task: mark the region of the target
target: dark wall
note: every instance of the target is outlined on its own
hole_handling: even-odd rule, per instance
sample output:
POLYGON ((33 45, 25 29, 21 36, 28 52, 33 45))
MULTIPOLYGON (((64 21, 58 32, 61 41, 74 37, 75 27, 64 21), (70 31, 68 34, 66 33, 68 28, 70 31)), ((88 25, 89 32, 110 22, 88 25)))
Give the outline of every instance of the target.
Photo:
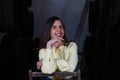
POLYGON ((1 77, 5 80, 11 79, 12 80, 28 80, 28 69, 36 69, 36 62, 38 59, 37 54, 35 48, 34 41, 32 40, 34 27, 33 13, 28 10, 28 7, 31 6, 31 0, 0 0, 0 32, 4 34, 4 35, 0 34, 0 39, 1 37, 0 46, 0 60, 1 68, 0 70, 2 74, 1 77), (1 36, 2 35, 2 38, 1 36), (7 77, 8 76, 10 77, 7 77))
POLYGON ((119 46, 120 44, 120 40, 118 36, 120 35, 120 1, 116 0, 112 1, 114 0, 104 1, 106 0, 97 0, 95 1, 90 3, 89 23, 89 30, 91 34, 91 35, 86 38, 84 45, 84 53, 86 65, 85 64, 83 72, 86 71, 88 79, 91 80, 114 80, 112 79, 118 78, 119 80, 119 77, 117 73, 119 72, 119 60, 120 54, 119 56, 120 50, 119 46))
POLYGON ((0 10, 0 31, 4 33, 13 33, 17 34, 31 38, 33 36, 34 26, 33 13, 28 10, 28 7, 31 6, 31 1, 29 0, 24 0, 26 1, 22 0, 16 0, 18 1, 14 0, 9 0, 11 1, 7 0, 1 0, 0 7, 1 5, 0 10))

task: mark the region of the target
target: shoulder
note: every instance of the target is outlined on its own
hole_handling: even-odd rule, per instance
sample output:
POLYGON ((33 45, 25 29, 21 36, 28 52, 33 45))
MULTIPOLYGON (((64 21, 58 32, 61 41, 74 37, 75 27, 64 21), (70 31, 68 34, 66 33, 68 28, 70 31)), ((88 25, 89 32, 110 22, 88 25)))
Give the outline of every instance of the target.
POLYGON ((70 42, 69 45, 78 45, 74 42, 70 42))
POLYGON ((74 42, 70 42, 68 46, 69 47, 76 46, 77 48, 77 44, 74 42))

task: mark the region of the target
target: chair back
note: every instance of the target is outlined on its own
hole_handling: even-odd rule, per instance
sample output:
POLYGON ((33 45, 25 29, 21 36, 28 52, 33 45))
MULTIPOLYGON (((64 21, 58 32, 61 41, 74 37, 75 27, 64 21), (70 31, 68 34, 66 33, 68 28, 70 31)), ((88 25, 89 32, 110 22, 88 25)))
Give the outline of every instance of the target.
POLYGON ((45 77, 52 76, 57 77, 61 77, 70 76, 75 77, 75 80, 81 80, 80 75, 80 69, 76 70, 78 71, 72 72, 55 72, 52 74, 47 74, 41 73, 43 72, 29 70, 29 80, 33 80, 33 78, 34 78, 37 77, 35 78, 45 77))

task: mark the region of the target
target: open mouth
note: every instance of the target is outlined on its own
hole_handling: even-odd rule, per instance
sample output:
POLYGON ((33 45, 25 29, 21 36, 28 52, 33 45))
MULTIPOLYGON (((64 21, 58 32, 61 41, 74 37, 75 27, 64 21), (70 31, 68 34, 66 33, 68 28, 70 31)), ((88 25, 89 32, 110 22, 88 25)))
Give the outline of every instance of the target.
POLYGON ((62 33, 57 33, 57 35, 56 33, 57 37, 62 37, 62 33))

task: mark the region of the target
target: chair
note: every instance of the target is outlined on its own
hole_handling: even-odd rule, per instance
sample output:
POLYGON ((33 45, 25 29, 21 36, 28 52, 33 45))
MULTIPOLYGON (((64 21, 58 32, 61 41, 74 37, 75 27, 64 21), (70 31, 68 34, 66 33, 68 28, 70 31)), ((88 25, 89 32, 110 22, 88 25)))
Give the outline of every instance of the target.
POLYGON ((29 80, 33 80, 33 78, 34 78, 37 77, 35 78, 45 77, 52 76, 57 77, 61 77, 65 76, 63 77, 67 76, 71 76, 77 78, 74 80, 81 80, 80 75, 80 69, 76 70, 78 71, 72 72, 55 72, 52 74, 47 74, 41 73, 43 72, 29 70, 29 80))

